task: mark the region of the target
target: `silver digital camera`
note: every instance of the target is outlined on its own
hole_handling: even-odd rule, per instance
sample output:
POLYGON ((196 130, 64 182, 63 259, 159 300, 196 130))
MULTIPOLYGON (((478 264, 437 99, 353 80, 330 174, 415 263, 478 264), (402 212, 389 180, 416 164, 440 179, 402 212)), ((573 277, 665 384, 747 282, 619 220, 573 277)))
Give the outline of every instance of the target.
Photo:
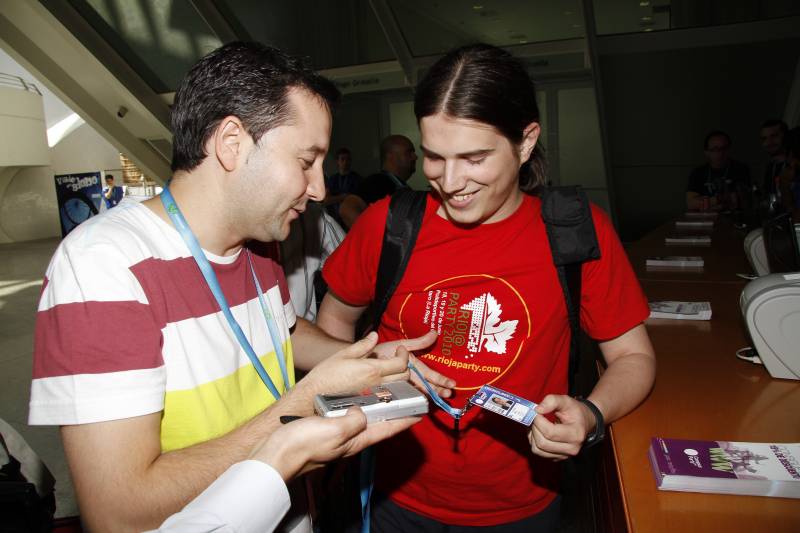
POLYGON ((405 381, 398 381, 372 387, 359 392, 353 392, 334 394, 320 394, 315 397, 315 411, 322 417, 334 417, 343 416, 349 407, 355 406, 360 407, 366 416, 368 423, 424 414, 428 412, 428 402, 426 397, 409 383, 405 381))

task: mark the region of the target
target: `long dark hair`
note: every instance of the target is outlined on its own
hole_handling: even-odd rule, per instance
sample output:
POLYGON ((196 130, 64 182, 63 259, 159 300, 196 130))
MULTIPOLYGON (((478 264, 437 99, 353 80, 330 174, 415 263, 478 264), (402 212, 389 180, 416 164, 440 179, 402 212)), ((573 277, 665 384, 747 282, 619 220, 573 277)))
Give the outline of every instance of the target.
MULTIPOLYGON (((540 115, 535 96, 535 86, 521 62, 503 49, 485 44, 474 44, 455 49, 437 61, 416 87, 414 110, 418 122, 425 117, 441 113, 457 118, 475 120, 492 126, 516 146, 523 140, 524 129, 532 122, 539 122, 540 115)), ((546 163, 543 149, 537 144, 530 157, 519 169, 519 188, 525 192, 533 192, 546 181, 546 163)))

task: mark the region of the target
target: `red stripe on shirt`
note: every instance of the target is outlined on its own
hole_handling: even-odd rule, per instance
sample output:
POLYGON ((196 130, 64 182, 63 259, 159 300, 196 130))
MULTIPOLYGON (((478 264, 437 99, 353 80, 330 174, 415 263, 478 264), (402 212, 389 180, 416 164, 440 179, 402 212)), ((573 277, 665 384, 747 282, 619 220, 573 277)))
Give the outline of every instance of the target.
POLYGON ((161 346, 162 340, 160 328, 154 323, 146 305, 134 301, 106 302, 86 302, 62 304, 37 313, 34 342, 33 379, 80 374, 96 374, 131 370, 156 368, 162 365, 161 346))
MULTIPOLYGON (((157 323, 161 326, 190 318, 196 318, 220 312, 220 308, 193 257, 186 257, 170 260, 149 258, 131 267, 131 270, 141 284, 157 323)), ((211 263, 228 305, 234 307, 256 298, 256 291, 246 256, 243 252, 232 264, 211 263)), ((277 284, 281 291, 281 296, 284 303, 289 300, 288 291, 282 270, 271 257, 263 255, 261 249, 254 249, 252 254, 253 262, 262 289, 265 293, 277 284)))

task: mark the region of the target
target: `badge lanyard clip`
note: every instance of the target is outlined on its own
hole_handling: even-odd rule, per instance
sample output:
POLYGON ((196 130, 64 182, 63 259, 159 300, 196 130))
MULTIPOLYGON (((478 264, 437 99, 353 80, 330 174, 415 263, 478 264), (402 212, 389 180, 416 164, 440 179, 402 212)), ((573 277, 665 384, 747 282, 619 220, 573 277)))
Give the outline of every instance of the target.
POLYGON ((423 376, 421 372, 409 361, 408 368, 411 370, 419 377, 427 391, 432 401, 440 408, 448 414, 454 419, 453 434, 453 452, 459 452, 458 446, 460 434, 460 421, 473 404, 469 400, 463 409, 457 409, 447 404, 436 392, 427 380, 423 376))

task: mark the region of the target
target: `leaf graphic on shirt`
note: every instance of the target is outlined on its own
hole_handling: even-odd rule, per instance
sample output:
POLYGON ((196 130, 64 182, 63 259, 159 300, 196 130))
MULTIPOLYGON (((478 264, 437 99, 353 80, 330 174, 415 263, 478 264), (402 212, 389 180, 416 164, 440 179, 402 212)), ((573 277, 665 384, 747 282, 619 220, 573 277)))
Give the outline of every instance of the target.
POLYGON ((482 339, 485 343, 484 347, 487 351, 499 354, 505 354, 507 341, 511 339, 516 330, 518 322, 517 320, 500 321, 502 310, 501 306, 491 294, 487 294, 486 305, 487 315, 484 325, 482 339))

